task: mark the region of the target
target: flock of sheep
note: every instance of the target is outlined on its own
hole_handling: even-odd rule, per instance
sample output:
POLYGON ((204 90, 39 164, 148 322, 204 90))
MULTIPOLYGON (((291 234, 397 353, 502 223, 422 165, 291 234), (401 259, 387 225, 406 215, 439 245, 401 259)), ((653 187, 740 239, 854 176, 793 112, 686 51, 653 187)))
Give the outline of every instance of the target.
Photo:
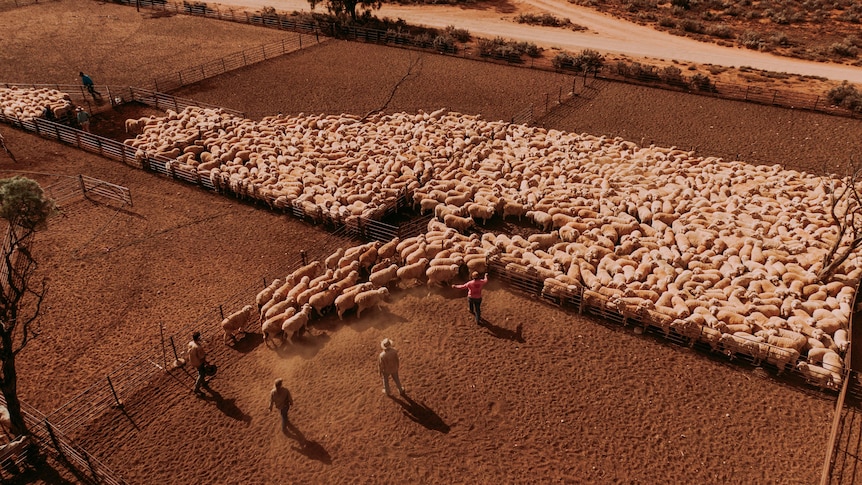
MULTIPOLYGON (((390 290, 407 282, 447 283, 473 270, 483 271, 492 259, 507 269, 542 282, 544 295, 579 294, 591 305, 602 305, 734 356, 740 354, 775 365, 780 372, 794 366, 813 384, 832 389, 841 386, 852 306, 862 271, 855 253, 825 282, 816 275, 839 232, 833 219, 830 183, 845 184, 846 180, 825 180, 807 173, 703 157, 676 148, 644 147, 620 139, 568 133, 449 112, 379 114, 363 119, 353 116, 273 116, 255 122, 212 109, 188 108, 181 112, 127 121, 126 130, 137 135, 124 143, 136 148, 139 156, 164 155, 177 165, 209 178, 218 189, 266 201, 276 207, 298 206, 309 216, 341 222, 378 216, 399 197, 408 197, 419 211, 435 214, 425 234, 411 238, 366 244, 344 249, 275 281, 258 295, 257 301, 224 319, 225 339, 258 317, 266 339, 288 341, 314 317, 332 308, 341 317, 354 308, 357 314, 387 298, 390 290), (482 232, 481 227, 493 218, 527 220, 542 232, 526 237, 482 232)), ((838 216, 854 208, 838 204, 838 216)))
MULTIPOLYGON (((627 141, 498 122, 446 111, 382 114, 364 120, 351 116, 275 116, 255 122, 212 110, 192 108, 160 118, 129 120, 128 130, 141 133, 128 143, 144 154, 164 154, 212 179, 215 185, 238 195, 263 198, 277 206, 298 205, 306 212, 344 222, 351 218, 370 217, 400 194, 411 197, 419 211, 435 213, 428 233, 412 241, 390 241, 382 246, 409 244, 392 254, 352 271, 341 265, 319 265, 313 274, 289 276, 263 294, 270 299, 258 302, 265 334, 291 336, 317 312, 345 301, 356 292, 377 290, 396 280, 373 283, 371 275, 384 269, 391 275, 410 267, 420 278, 446 282, 468 265, 495 258, 513 270, 543 280, 546 295, 583 290, 584 297, 726 352, 785 367, 795 365, 810 381, 823 387, 837 387, 843 379, 848 326, 856 287, 862 273, 854 256, 827 282, 818 281, 817 272, 838 232, 831 215, 830 192, 822 179, 806 173, 702 157, 675 148, 641 147, 627 141), (543 232, 527 238, 478 232, 493 217, 527 219, 543 232), (447 278, 436 277, 446 266, 447 278), (369 281, 358 280, 362 269, 369 281)), ((354 257, 377 248, 356 247, 347 252, 354 257)))
POLYGON ((15 86, 8 88, 0 88, 0 112, 7 118, 26 121, 41 117, 46 107, 50 108, 55 119, 61 119, 73 112, 74 108, 69 95, 58 90, 46 88, 20 88, 15 86))

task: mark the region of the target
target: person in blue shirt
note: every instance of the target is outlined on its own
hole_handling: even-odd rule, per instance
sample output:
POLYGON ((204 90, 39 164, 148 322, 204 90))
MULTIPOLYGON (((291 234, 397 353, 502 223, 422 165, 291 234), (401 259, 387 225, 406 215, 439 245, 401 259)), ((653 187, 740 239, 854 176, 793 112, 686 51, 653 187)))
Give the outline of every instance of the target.
POLYGON ((82 84, 93 97, 95 101, 97 96, 101 98, 101 94, 95 89, 93 81, 91 77, 82 72, 79 72, 79 76, 81 77, 82 84))

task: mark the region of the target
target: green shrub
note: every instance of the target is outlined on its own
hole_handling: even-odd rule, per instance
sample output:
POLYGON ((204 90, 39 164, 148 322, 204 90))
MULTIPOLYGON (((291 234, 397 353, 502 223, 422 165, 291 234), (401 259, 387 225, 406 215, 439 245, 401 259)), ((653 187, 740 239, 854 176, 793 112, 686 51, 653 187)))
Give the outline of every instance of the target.
POLYGON ((765 43, 762 39, 760 33, 753 31, 748 30, 739 35, 738 40, 739 44, 749 49, 761 50, 765 47, 765 43))
POLYGON ((567 27, 572 24, 571 20, 564 18, 560 18, 548 13, 539 15, 537 14, 520 14, 514 19, 517 23, 555 27, 567 27))
POLYGON ((776 46, 780 46, 785 47, 790 45, 790 41, 786 34, 782 32, 777 32, 779 33, 775 33, 769 37, 769 44, 776 46))
POLYGON ((453 26, 447 26, 444 31, 448 35, 458 42, 465 43, 471 41, 471 35, 468 30, 456 28, 453 26))
POLYGON ((709 77, 703 74, 698 73, 691 77, 690 82, 693 88, 699 91, 708 92, 712 92, 715 90, 714 85, 711 81, 709 77))
POLYGON ((674 19, 667 17, 661 17, 658 21, 659 26, 667 28, 675 28, 676 26, 676 22, 674 19))
POLYGON ((667 84, 674 86, 684 87, 688 84, 685 79, 682 75, 682 71, 678 67, 674 66, 667 66, 660 70, 658 74, 660 79, 667 84))
POLYGON ((552 65, 557 69, 575 69, 575 58, 569 54, 564 52, 558 52, 552 60, 552 65))
POLYGON ((859 49, 854 45, 849 45, 843 41, 842 43, 833 43, 829 48, 829 53, 842 57, 846 57, 853 58, 857 57, 859 49))
POLYGON ((854 86, 849 84, 846 80, 841 85, 831 89, 827 94, 827 98, 831 104, 856 111, 860 111, 862 108, 862 96, 854 86))
POLYGON ((730 26, 726 24, 718 23, 720 24, 711 25, 707 27, 705 33, 710 36, 725 39, 730 39, 734 38, 734 33, 730 26))
POLYGON ((672 7, 677 7, 681 8, 685 10, 689 10, 691 7, 691 0, 671 0, 671 3, 672 7))
POLYGON ((681 24, 681 28, 686 32, 693 33, 705 33, 705 27, 702 23, 692 20, 688 19, 684 19, 681 24))

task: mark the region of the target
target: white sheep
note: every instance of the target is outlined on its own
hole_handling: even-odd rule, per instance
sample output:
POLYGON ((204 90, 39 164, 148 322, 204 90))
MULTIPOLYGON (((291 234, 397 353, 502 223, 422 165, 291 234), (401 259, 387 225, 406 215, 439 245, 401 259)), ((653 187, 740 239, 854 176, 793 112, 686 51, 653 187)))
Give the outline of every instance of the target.
POLYGON ((319 316, 323 317, 323 310, 334 304, 336 298, 340 295, 341 291, 340 287, 334 284, 328 288, 317 293, 316 293, 309 298, 308 303, 316 312, 319 316))
POLYGON ((450 264, 452 265, 438 266, 429 266, 426 270, 427 285, 430 289, 433 284, 439 286, 444 283, 448 285, 457 277, 460 272, 460 267, 456 264, 450 264))
POLYGON ((448 227, 456 230, 462 233, 466 231, 475 225, 474 220, 470 217, 463 217, 453 214, 446 214, 443 219, 444 224, 448 227))
POLYGON ((276 278, 266 287, 257 294, 255 300, 259 311, 267 301, 268 302, 272 297, 276 289, 280 287, 284 282, 280 279, 276 278))
POLYGON ((816 386, 822 390, 822 389, 834 387, 833 380, 833 374, 828 370, 820 366, 803 361, 798 362, 796 367, 807 382, 816 386))
POLYGON ((359 292, 354 299, 357 318, 360 318, 362 311, 369 308, 374 307, 380 308, 381 303, 389 296, 389 290, 385 286, 380 288, 359 292))
POLYGON ((396 275, 402 285, 408 282, 414 282, 425 276, 425 271, 430 260, 424 257, 419 259, 414 263, 403 266, 397 269, 396 275))
POLYGON ((261 325, 261 331, 265 342, 268 342, 269 340, 282 334, 282 325, 286 320, 296 314, 297 308, 292 306, 288 308, 282 313, 265 320, 261 325))
POLYGON ((307 329, 307 325, 311 314, 311 305, 305 304, 296 314, 285 320, 282 324, 282 332, 284 340, 288 343, 293 344, 293 337, 301 330, 307 329))
POLYGON ((397 272, 400 267, 396 264, 392 264, 387 267, 370 274, 369 281, 376 287, 385 287, 394 281, 397 277, 397 272))
POLYGON ((345 312, 355 307, 355 298, 358 293, 374 289, 373 283, 365 282, 346 289, 336 298, 334 303, 338 317, 341 321, 345 312))
POLYGON ((224 333, 223 338, 224 343, 227 344, 229 339, 236 341, 238 335, 245 326, 249 323, 253 309, 251 305, 246 305, 241 309, 229 315, 222 320, 221 327, 224 333))

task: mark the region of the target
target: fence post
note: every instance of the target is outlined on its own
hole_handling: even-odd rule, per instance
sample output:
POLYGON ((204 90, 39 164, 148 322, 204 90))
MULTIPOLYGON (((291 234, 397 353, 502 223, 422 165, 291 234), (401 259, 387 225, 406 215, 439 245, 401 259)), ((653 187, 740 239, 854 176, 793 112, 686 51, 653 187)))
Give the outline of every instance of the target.
POLYGON ((84 182, 83 177, 80 173, 78 177, 79 186, 84 197, 87 198, 87 193, 84 182))
POLYGON ((121 408, 123 408, 123 403, 119 399, 116 392, 114 387, 110 378, 110 376, 106 376, 107 381, 111 391, 116 403, 116 407, 121 408))
POLYGON ((819 97, 818 95, 815 99, 815 101, 812 109, 815 110, 817 110, 817 105, 819 101, 819 97))
POLYGON ((773 105, 775 104, 775 100, 778 94, 778 91, 776 90, 774 90, 774 92, 771 103, 773 105))
POLYGON ((265 45, 262 45, 261 47, 262 49, 263 59, 266 60, 267 60, 266 53, 265 45))
POLYGON ((308 264, 307 259, 307 254, 305 250, 300 250, 300 254, 302 263, 303 265, 307 265, 308 264))
POLYGON ((170 340, 171 345, 175 358, 175 362, 178 366, 180 360, 176 349, 173 336, 171 336, 169 340, 170 340))
POLYGON ((223 56, 221 59, 222 69, 223 67, 223 73, 227 71, 226 70, 225 60, 223 56))
POLYGON ((159 322, 160 333, 161 345, 163 353, 163 359, 164 369, 166 372, 168 368, 167 363, 164 334, 164 326, 163 322, 159 322))
POLYGON ((302 49, 302 35, 303 34, 299 33, 299 48, 302 49))
POLYGON ((219 305, 219 309, 222 321, 225 317, 224 316, 223 305, 219 305))

